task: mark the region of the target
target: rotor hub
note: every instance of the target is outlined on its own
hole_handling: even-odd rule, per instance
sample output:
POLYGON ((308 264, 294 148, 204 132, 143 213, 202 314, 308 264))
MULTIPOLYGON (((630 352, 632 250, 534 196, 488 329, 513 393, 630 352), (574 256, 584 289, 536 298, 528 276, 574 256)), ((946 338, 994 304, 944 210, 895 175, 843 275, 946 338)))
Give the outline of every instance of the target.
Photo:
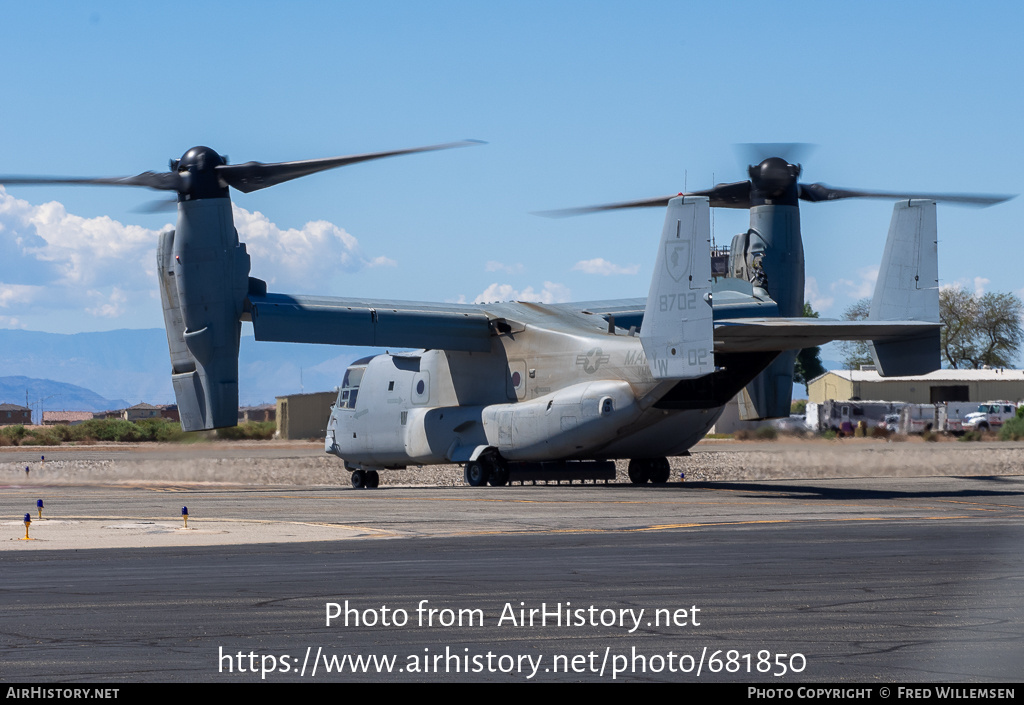
POLYGON ((797 194, 797 179, 801 171, 801 166, 788 163, 785 159, 777 157, 770 157, 755 165, 748 168, 752 186, 752 202, 756 204, 757 200, 782 201, 795 205, 797 194))
POLYGON ((171 165, 183 179, 185 186, 179 193, 178 201, 185 201, 206 198, 228 197, 228 186, 217 174, 216 168, 226 164, 226 159, 214 150, 204 146, 197 146, 190 149, 176 162, 172 161, 171 165))

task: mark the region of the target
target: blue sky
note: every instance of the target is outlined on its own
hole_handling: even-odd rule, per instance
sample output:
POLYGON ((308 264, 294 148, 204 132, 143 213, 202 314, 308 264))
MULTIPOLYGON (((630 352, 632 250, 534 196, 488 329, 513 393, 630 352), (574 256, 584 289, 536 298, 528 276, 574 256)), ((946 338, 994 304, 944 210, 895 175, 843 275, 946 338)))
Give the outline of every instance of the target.
MULTIPOLYGON (((0 116, 0 173, 114 176, 161 169, 193 145, 209 145, 237 162, 282 161, 407 147, 470 138, 488 141, 486 146, 385 160, 323 173, 235 199, 238 228, 253 254, 253 272, 277 291, 447 301, 522 297, 550 301, 642 296, 647 289, 663 214, 658 208, 551 221, 531 211, 655 196, 745 178, 734 143, 800 141, 817 145, 803 161, 803 180, 858 189, 1022 194, 1022 6, 1018 3, 816 3, 552 2, 30 3, 5 2, 0 60, 5 68, 0 116)), ((143 189, 13 186, 0 193, 0 327, 63 332, 162 327, 155 277, 155 235, 174 217, 132 211, 161 194, 143 189)), ((834 316, 871 290, 892 210, 884 200, 807 204, 801 208, 810 298, 824 316, 834 316)), ((943 283, 1022 294, 1020 225, 1024 220, 1024 198, 983 210, 939 205, 940 275, 943 283)), ((713 232, 720 243, 746 228, 747 212, 717 210, 713 232)))

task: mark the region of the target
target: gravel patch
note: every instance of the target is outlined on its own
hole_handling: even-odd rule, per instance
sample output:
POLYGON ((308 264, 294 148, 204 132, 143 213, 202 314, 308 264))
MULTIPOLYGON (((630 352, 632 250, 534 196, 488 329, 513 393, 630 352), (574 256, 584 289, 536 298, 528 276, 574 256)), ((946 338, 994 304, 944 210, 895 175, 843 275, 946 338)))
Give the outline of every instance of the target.
MULTIPOLYGON (((874 477, 980 476, 1024 474, 1024 443, 938 443, 846 441, 755 442, 707 441, 697 445, 689 457, 671 458, 673 482, 684 472, 687 481, 734 481, 874 477)), ((45 464, 7 461, 0 454, 0 484, 139 484, 229 486, 349 486, 349 474, 336 457, 311 453, 309 445, 295 445, 299 452, 266 451, 270 446, 226 446, 195 454, 169 446, 153 451, 153 444, 136 452, 110 452, 107 458, 76 459, 73 452, 51 452, 45 464), (26 464, 31 468, 27 479, 23 470, 26 464)), ((463 486, 462 466, 442 465, 380 472, 382 486, 463 486)), ((617 462, 617 482, 628 482, 626 461, 617 462)))

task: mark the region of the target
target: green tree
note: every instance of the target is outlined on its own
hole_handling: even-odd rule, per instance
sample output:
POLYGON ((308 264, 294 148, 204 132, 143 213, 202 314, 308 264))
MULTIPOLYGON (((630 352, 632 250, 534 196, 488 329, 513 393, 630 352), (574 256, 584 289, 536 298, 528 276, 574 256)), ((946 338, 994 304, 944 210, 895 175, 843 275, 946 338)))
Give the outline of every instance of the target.
MULTIPOLYGON (((793 376, 794 382, 807 386, 808 382, 812 380, 826 372, 820 359, 820 347, 813 347, 800 350, 795 359, 793 376)), ((809 302, 805 302, 803 315, 805 317, 818 318, 819 314, 813 310, 809 302)))
MULTIPOLYGON (((839 345, 844 355, 844 365, 847 369, 856 370, 862 365, 875 365, 868 341, 862 340, 844 341, 839 345)), ((866 320, 870 314, 871 301, 870 297, 866 297, 849 306, 844 312, 842 318, 849 321, 866 320)))
POLYGON ((960 287, 946 287, 940 290, 940 319, 943 325, 941 336, 942 353, 948 365, 953 368, 1010 367, 1024 343, 1024 330, 1022 324, 1024 305, 1019 297, 1011 293, 989 293, 978 295, 967 291, 960 287))

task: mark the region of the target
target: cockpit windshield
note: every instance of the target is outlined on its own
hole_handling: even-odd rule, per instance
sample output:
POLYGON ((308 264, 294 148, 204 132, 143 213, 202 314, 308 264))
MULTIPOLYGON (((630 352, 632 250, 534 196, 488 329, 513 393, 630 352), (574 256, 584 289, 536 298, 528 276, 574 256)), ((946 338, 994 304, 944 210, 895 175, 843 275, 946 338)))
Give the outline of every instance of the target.
POLYGON ((355 409, 358 390, 363 375, 366 369, 366 365, 351 365, 346 371, 335 406, 336 409, 355 409))

